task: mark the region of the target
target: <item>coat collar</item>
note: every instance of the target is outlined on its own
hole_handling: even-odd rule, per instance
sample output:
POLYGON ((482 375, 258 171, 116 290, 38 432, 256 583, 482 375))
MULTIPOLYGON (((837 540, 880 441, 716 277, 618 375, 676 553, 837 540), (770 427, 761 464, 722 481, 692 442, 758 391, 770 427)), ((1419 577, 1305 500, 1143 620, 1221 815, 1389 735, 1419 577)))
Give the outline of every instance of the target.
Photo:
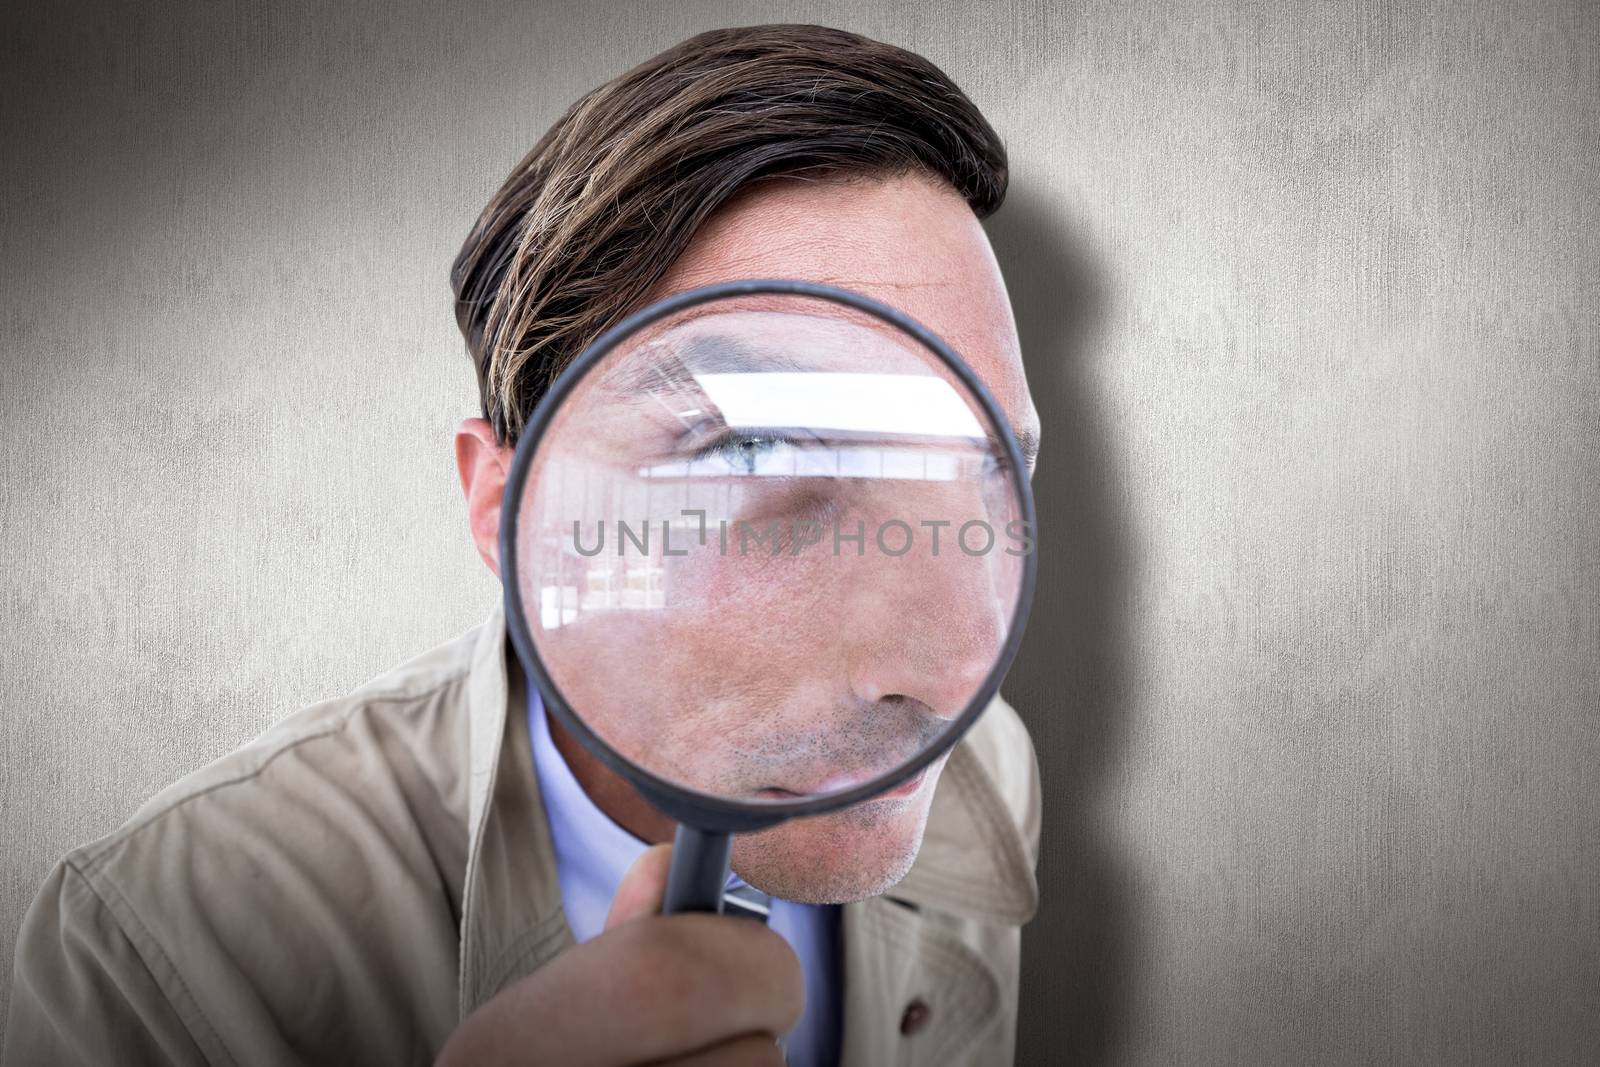
MULTIPOLYGON (((503 606, 498 604, 477 635, 466 685, 469 722, 468 860, 463 897, 460 967, 460 1009, 463 1018, 506 986, 575 944, 564 917, 549 830, 532 763, 526 716, 507 712, 522 705, 525 694, 512 692, 503 606)), ((845 907, 846 971, 861 974, 872 965, 872 941, 903 938, 906 917, 927 909, 965 918, 1019 925, 1032 916, 1038 896, 1027 845, 1006 804, 998 765, 987 758, 982 718, 948 759, 931 808, 922 848, 908 876, 883 899, 845 907)))
POLYGON ((564 916, 549 827, 534 772, 526 716, 507 713, 518 693, 511 692, 503 605, 498 605, 478 634, 467 680, 469 735, 468 861, 463 894, 459 994, 462 1019, 509 984, 576 944, 564 916))
POLYGON ((1020 926, 1032 918, 1037 906, 1037 889, 1031 852, 1002 793, 998 766, 985 759, 986 742, 992 740, 982 731, 982 716, 979 723, 951 755, 938 782, 921 848, 909 873, 886 895, 918 906, 963 917, 1020 926))

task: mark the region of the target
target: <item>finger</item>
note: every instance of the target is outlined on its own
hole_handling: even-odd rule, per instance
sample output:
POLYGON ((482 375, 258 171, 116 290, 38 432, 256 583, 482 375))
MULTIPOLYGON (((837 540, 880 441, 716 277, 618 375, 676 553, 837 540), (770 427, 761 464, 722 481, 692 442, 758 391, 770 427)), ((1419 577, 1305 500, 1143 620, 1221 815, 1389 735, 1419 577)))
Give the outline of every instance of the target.
POLYGON ((772 1034, 749 1034, 674 1059, 656 1061, 654 1067, 786 1067, 785 1057, 772 1034))
POLYGON ((763 924, 703 913, 687 913, 627 924, 609 935, 624 940, 617 948, 636 965, 615 979, 615 996, 631 1010, 611 1019, 610 1032, 623 1047, 657 1047, 656 1059, 714 1045, 740 1033, 787 1033, 798 1021, 804 1006, 804 978, 798 958, 782 937, 763 924))
POLYGON ((672 845, 660 844, 650 848, 639 857, 624 876, 614 896, 604 927, 606 931, 637 917, 660 913, 671 863, 672 845))
POLYGON ((624 922, 601 936, 572 948, 552 964, 528 977, 494 1002, 507 1044, 538 1050, 540 1062, 586 1067, 668 1060, 717 1045, 739 1034, 788 1032, 797 1023, 804 1006, 804 983, 799 960, 784 939, 762 924, 718 915, 689 913, 624 922))

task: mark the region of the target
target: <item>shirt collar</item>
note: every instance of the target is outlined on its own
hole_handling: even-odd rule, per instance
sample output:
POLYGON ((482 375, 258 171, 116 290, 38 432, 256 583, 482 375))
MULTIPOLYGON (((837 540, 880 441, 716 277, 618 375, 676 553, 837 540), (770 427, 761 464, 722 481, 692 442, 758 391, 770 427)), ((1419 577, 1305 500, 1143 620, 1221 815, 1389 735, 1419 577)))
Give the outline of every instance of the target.
POLYGON ((602 932, 609 904, 626 871, 648 847, 646 843, 616 823, 597 806, 578 781, 554 743, 544 707, 536 689, 530 689, 527 702, 528 727, 531 740, 533 764, 549 822, 553 848, 562 883, 563 905, 575 937, 580 943, 602 932))

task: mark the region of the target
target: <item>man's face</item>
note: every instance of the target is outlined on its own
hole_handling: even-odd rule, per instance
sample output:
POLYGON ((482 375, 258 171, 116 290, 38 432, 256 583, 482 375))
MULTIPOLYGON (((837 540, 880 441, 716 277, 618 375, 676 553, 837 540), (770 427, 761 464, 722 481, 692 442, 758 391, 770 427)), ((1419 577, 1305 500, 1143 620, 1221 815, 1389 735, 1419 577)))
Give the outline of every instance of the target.
MULTIPOLYGON (((935 516, 952 522, 943 553, 855 556, 818 547, 781 553, 701 550, 648 561, 648 581, 663 591, 660 611, 595 611, 542 632, 542 654, 572 705, 614 748, 661 775, 719 795, 775 799, 835 791, 883 774, 935 740, 964 709, 999 653, 1014 605, 1018 565, 997 548, 979 559, 953 549, 948 540, 967 518, 987 519, 1002 529, 1014 512, 996 513, 984 479, 928 480, 810 479, 832 487, 828 507, 874 529, 883 521, 935 516)), ((718 281, 748 278, 798 278, 854 290, 906 312, 950 343, 985 383, 1018 436, 1031 443, 1038 431, 1004 287, 981 226, 953 189, 918 176, 889 180, 770 183, 751 190, 716 213, 651 295, 651 300, 718 281)), ((843 811, 736 838, 733 866, 751 885, 793 901, 841 902, 880 893, 904 876, 920 844, 942 759, 906 786, 843 811)), ((651 388, 638 400, 638 376, 593 374, 585 381, 616 381, 568 398, 568 437, 554 429, 541 443, 541 455, 566 457, 532 474, 540 494, 583 483, 583 499, 625 497, 655 456, 675 455, 673 443, 694 440, 680 409, 704 408, 704 398, 674 404, 675 394, 651 388), (579 471, 625 471, 631 482, 609 494, 579 471)), ((927 362, 881 328, 754 308, 745 346, 731 337, 742 318, 707 316, 677 330, 673 344, 713 361, 760 359, 762 349, 843 353, 851 369, 926 377, 927 362)), ((758 516, 793 532, 817 504, 798 477, 715 477, 673 480, 673 495, 705 491, 710 515, 758 516)), ((601 581, 603 597, 632 585, 620 540, 557 585, 601 581)), ((752 465, 773 459, 771 442, 735 455, 752 465)), ((745 369, 746 384, 785 380, 745 369)), ((570 552, 554 564, 570 573, 570 552)))

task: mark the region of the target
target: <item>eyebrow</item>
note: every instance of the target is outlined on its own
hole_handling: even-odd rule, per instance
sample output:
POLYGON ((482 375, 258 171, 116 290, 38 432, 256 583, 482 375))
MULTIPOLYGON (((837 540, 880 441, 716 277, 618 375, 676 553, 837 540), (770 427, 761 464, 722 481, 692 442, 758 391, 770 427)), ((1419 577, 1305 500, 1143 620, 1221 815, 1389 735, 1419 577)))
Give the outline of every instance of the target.
POLYGON ((1034 431, 1026 428, 1020 429, 1013 427, 1012 432, 1017 442, 1025 464, 1031 468, 1035 465, 1039 452, 1039 435, 1034 431))
POLYGON ((752 373, 776 371, 797 371, 803 369, 792 358, 775 351, 757 349, 731 337, 716 335, 693 338, 659 360, 641 362, 627 358, 603 375, 602 384, 620 397, 631 394, 635 397, 664 389, 675 394, 699 390, 697 375, 712 373, 752 373))

